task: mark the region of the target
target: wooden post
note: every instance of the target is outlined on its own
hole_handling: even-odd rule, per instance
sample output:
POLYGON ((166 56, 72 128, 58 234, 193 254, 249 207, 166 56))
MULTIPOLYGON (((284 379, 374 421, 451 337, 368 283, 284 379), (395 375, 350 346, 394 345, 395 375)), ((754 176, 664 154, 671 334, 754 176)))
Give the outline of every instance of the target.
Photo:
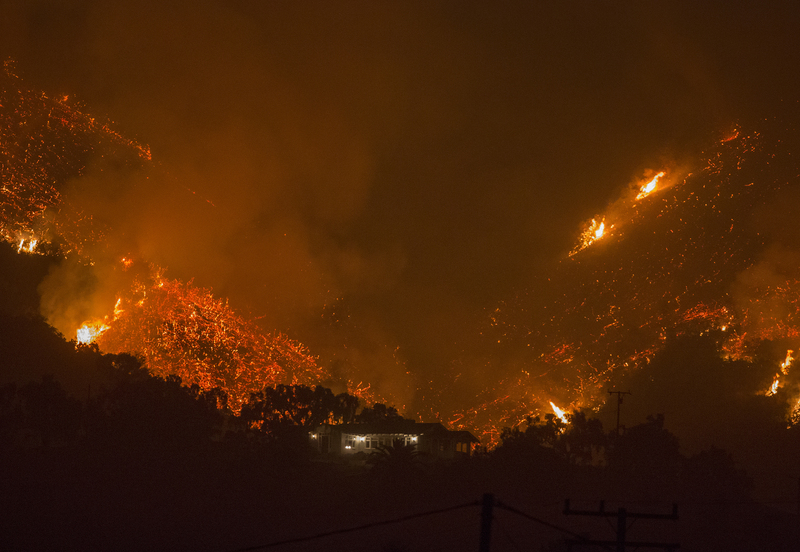
POLYGON ((627 524, 627 510, 623 507, 618 508, 617 523, 617 546, 616 548, 617 552, 625 552, 627 524))
POLYGON ((495 498, 492 493, 485 493, 482 500, 481 521, 481 527, 479 547, 479 552, 490 552, 491 536, 492 521, 495 498))

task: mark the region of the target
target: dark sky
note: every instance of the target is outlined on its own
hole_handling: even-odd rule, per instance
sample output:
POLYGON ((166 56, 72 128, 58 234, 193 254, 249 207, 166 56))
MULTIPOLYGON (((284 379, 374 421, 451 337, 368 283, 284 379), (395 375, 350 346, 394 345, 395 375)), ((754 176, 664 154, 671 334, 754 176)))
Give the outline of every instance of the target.
POLYGON ((75 98, 93 115, 111 118, 122 133, 151 145, 157 171, 148 176, 116 172, 100 161, 66 191, 74 201, 112 221, 119 240, 133 251, 169 268, 169 274, 210 288, 265 324, 308 343, 316 354, 343 356, 384 391, 400 393, 406 369, 419 378, 438 370, 458 355, 460 336, 473 327, 484 309, 526 287, 532 276, 571 250, 584 222, 601 211, 648 170, 696 159, 704 146, 739 122, 775 114, 781 101, 796 101, 800 83, 800 19, 795 2, 577 2, 511 1, 338 2, 5 0, 0 11, 0 56, 16 60, 17 72, 30 87, 75 98), (336 334, 320 324, 321 313, 337 301, 346 324, 336 334))

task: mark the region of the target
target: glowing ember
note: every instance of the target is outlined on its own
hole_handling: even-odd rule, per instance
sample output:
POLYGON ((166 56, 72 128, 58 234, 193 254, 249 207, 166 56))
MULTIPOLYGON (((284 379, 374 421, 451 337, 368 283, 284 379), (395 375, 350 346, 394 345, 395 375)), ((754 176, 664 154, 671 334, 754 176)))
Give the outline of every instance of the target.
POLYGON ((122 298, 118 298, 115 304, 113 315, 114 320, 118 319, 117 318, 124 313, 124 311, 121 307, 122 298))
POLYGON ((789 417, 789 426, 800 424, 800 399, 797 399, 794 405, 791 410, 789 417))
POLYGON ((659 179, 665 175, 664 170, 655 175, 652 180, 645 184, 641 187, 640 192, 635 198, 637 201, 642 199, 648 196, 652 192, 656 189, 659 179))
POLYGON ((99 336, 105 332, 109 327, 102 321, 86 322, 78 329, 76 338, 78 344, 87 345, 95 342, 99 336))

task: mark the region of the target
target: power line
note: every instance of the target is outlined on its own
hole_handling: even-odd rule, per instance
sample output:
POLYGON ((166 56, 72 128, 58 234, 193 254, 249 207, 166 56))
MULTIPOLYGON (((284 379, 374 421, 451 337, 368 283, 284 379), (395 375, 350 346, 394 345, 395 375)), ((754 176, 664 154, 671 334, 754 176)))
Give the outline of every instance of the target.
POLYGON ((456 506, 423 512, 406 516, 362 525, 343 529, 335 530, 308 536, 278 541, 266 544, 236 549, 228 552, 251 552, 288 544, 300 543, 331 536, 349 533, 376 527, 399 523, 405 521, 461 509, 467 507, 481 505, 480 500, 468 503, 462 504, 456 506))
MULTIPOLYGON (((496 506, 503 509, 521 516, 527 519, 569 535, 581 541, 589 542, 589 539, 581 535, 563 527, 557 525, 535 517, 530 515, 504 503, 500 501, 496 501, 496 506)), ((607 549, 611 550, 610 548, 606 547, 607 549)))
MULTIPOLYGON (((531 515, 494 498, 494 494, 486 493, 482 499, 445 508, 427 511, 347 528, 329 531, 308 536, 286 539, 265 544, 231 550, 228 552, 253 552, 284 545, 301 543, 332 536, 345 534, 430 516, 476 506, 481 506, 481 536, 480 549, 488 552, 491 538, 491 525, 494 520, 492 509, 497 507, 574 538, 569 544, 595 545, 607 550, 614 550, 611 545, 620 543, 613 541, 597 541, 558 525, 531 515)), ((624 524, 629 519, 677 519, 676 506, 671 515, 666 515, 639 513, 629 513, 622 507, 618 513, 605 512, 601 504, 601 510, 594 512, 570 510, 569 501, 566 502, 564 514, 592 515, 606 517, 617 517, 620 524, 624 524)), ((669 549, 677 548, 678 544, 668 544, 637 542, 626 542, 627 545, 637 547, 657 547, 669 549)), ((516 547, 518 547, 504 528, 500 528, 508 540, 516 547)), ((624 540, 625 529, 620 534, 624 540)))
POLYGON ((616 544, 616 552, 625 552, 627 546, 635 548, 657 548, 672 551, 680 547, 678 543, 668 543, 627 541, 627 532, 630 527, 627 522, 629 518, 635 521, 639 519, 666 520, 678 520, 677 504, 673 504, 672 514, 661 514, 628 512, 626 508, 620 507, 617 512, 605 511, 605 502, 601 500, 599 510, 577 510, 571 509, 569 499, 566 499, 563 514, 569 515, 596 516, 606 518, 615 517, 617 521, 617 537, 615 541, 605 540, 590 540, 583 538, 579 541, 566 541, 570 550, 574 544, 599 546, 608 547, 616 544))

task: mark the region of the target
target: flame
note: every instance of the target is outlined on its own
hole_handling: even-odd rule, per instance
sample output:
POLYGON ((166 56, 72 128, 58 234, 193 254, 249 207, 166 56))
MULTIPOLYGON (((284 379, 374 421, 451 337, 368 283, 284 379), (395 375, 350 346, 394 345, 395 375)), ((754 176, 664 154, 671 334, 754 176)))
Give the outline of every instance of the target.
POLYGON ((565 423, 569 423, 569 421, 567 415, 565 411, 558 407, 551 401, 550 400, 550 404, 553 410, 556 415, 561 421, 565 423))
POLYGON ((32 238, 26 240, 25 238, 21 238, 17 248, 17 253, 34 253, 36 247, 38 243, 38 239, 32 238), (25 244, 27 240, 27 245, 25 244))
POLYGON ((662 171, 657 174, 648 182, 641 187, 640 192, 635 198, 637 201, 642 199, 648 196, 652 192, 656 189, 659 179, 665 175, 665 171, 662 171))
POLYGON ((792 355, 794 351, 790 349, 787 352, 785 359, 780 366, 782 375, 788 375, 788 369, 792 364, 794 359, 792 355))
POLYGON ((76 339, 78 344, 88 345, 95 342, 99 336, 109 329, 109 326, 102 321, 85 322, 77 331, 76 339))
POLYGON ((777 393, 781 386, 781 375, 788 376, 789 374, 789 369, 794 361, 794 357, 792 356, 793 350, 791 349, 786 351, 786 357, 782 363, 781 361, 781 370, 772 377, 772 385, 770 385, 765 394, 769 398, 776 393, 777 393))
POLYGON ((111 324, 119 318, 125 312, 121 307, 122 299, 120 296, 116 301, 111 319, 107 316, 102 319, 98 319, 84 323, 77 331, 76 339, 78 344, 88 345, 96 342, 101 335, 110 329, 111 324))
POLYGON ((594 240, 598 240, 599 239, 603 236, 605 228, 605 223, 601 222, 597 228, 594 233, 594 240))
POLYGON ((770 387, 766 393, 766 396, 771 396, 775 394, 779 388, 780 384, 780 375, 776 374, 773 379, 773 382, 770 387))
POLYGON ((569 253, 570 257, 585 249, 604 236, 606 232, 606 227, 605 222, 602 218, 598 223, 598 219, 592 219, 591 224, 582 232, 579 245, 569 253))
POLYGON ((789 369, 794 360, 793 355, 794 350, 788 349, 786 355, 785 360, 780 365, 780 371, 774 375, 772 384, 765 394, 767 396, 772 396, 776 394, 781 385, 781 375, 785 376, 789 374, 789 369))
POLYGON ((124 313, 124 311, 121 307, 122 299, 122 297, 118 298, 114 307, 113 314, 113 319, 116 320, 124 313))

